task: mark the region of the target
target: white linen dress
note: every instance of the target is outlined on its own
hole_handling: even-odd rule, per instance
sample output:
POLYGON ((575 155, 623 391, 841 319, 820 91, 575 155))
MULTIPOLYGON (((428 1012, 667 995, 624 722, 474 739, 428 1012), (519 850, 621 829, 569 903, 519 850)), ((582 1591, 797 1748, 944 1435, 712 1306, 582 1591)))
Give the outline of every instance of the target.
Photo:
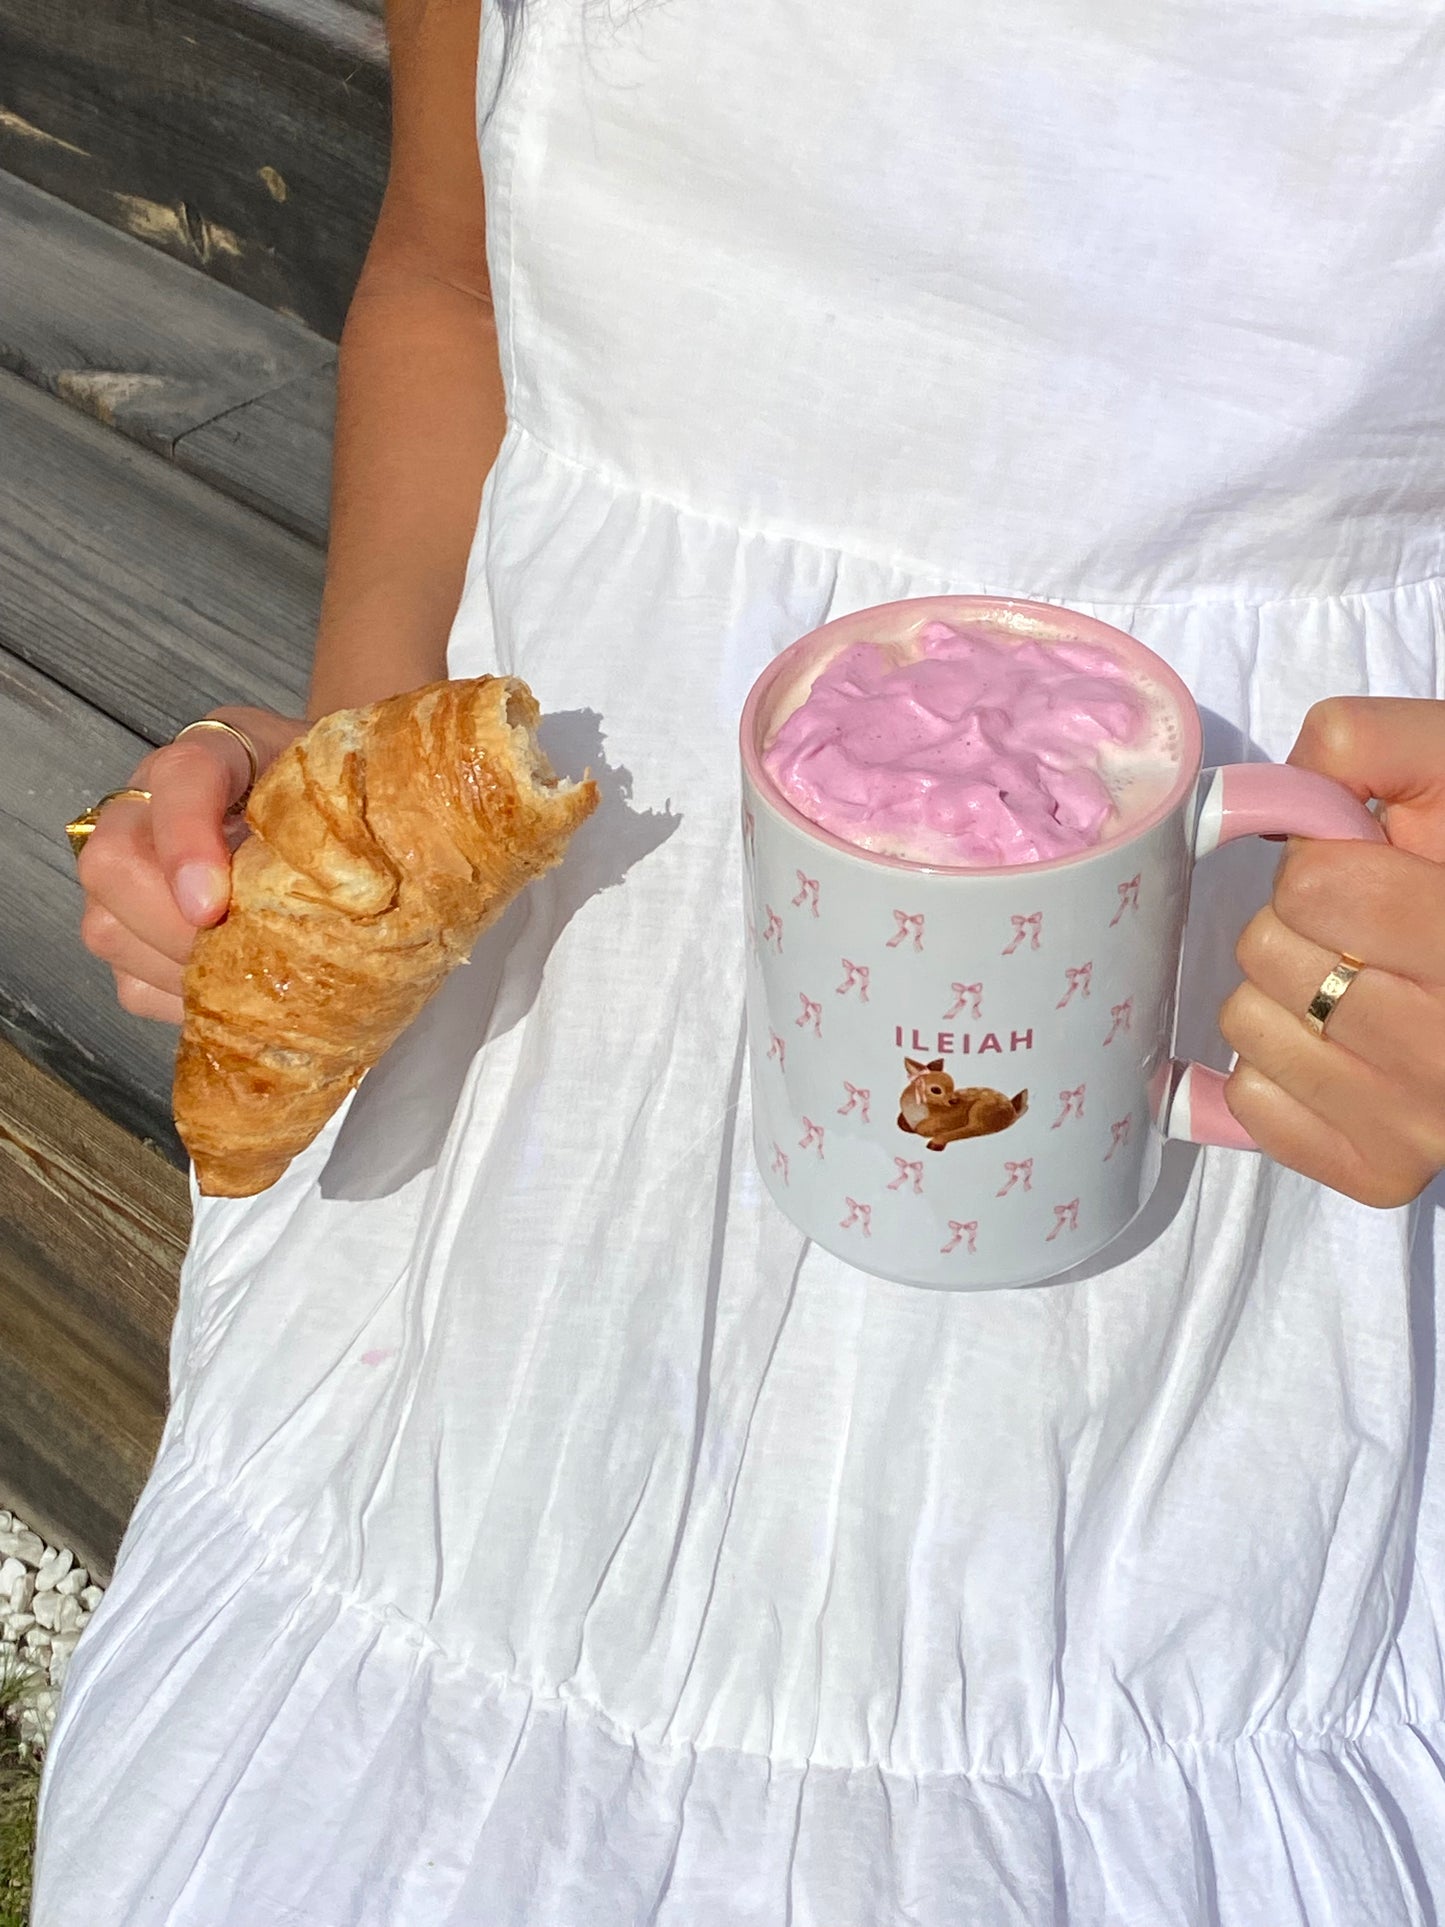
MULTIPOLYGON (((1445 1470, 1436 1384, 1436 1208, 1375 1212, 1246 1153, 1176 1149, 1146 1226, 1084 1277, 1036 1289, 959 1296, 876 1281, 807 1244, 763 1194, 749 1144, 735 729, 745 690, 774 652, 827 617, 906 595, 965 590, 1059 599, 1131 631, 1177 666, 1206 710, 1212 758, 1284 757, 1310 702, 1327 691, 1440 696, 1445 445, 1445 9, 1438 0, 728 0, 535 0, 482 141, 510 430, 486 491, 449 665, 525 675, 549 712, 553 752, 602 780, 603 808, 279 1182, 254 1200, 199 1199, 171 1353, 172 1405, 157 1461, 63 1692, 43 1789, 34 1927, 1425 1927, 1445 1914, 1445 1470)), ((1214 1023, 1240 925, 1266 895, 1277 851, 1260 843, 1212 858, 1200 873, 1185 981, 1184 1047, 1227 1063, 1214 1023)), ((499 68, 496 22, 483 33, 482 104, 499 68)))

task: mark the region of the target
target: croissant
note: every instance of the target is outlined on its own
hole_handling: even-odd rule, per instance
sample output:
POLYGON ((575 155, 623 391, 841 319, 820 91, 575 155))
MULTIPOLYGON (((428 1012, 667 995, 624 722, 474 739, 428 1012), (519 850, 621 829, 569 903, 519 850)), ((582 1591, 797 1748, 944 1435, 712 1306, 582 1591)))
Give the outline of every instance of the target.
POLYGON ((314 1138, 368 1069, 411 1022, 477 938, 533 878, 558 863, 573 832, 598 804, 596 783, 559 781, 534 737, 541 710, 527 685, 514 677, 440 681, 372 705, 328 714, 283 752, 255 785, 244 816, 252 833, 233 854, 230 910, 223 922, 199 932, 184 972, 182 1025, 173 1086, 174 1119, 204 1194, 241 1198, 266 1189, 314 1138))

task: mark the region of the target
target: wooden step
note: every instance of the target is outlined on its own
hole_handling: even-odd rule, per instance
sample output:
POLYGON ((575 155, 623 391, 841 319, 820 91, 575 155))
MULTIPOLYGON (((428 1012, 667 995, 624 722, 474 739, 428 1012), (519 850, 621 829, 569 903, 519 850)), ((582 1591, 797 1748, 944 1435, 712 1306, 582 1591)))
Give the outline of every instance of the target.
POLYGON ((175 447, 178 465, 315 544, 324 546, 328 527, 330 471, 336 400, 336 370, 329 366, 298 378, 191 431, 175 447))
POLYGON ((325 539, 336 353, 331 342, 27 184, 0 173, 0 365, 63 399, 317 544, 325 539))
POLYGON ((0 0, 0 166, 335 340, 339 332, 381 198, 388 145, 388 80, 384 30, 371 11, 336 0, 103 0, 0 0))
MULTIPOLYGON (((166 742, 182 724, 221 702, 260 703, 297 714, 303 705, 324 565, 315 548, 14 376, 0 376, 0 578, 0 646, 149 743, 166 742)), ((92 768, 100 788, 125 781, 126 769, 92 768)))
POLYGON ((52 1542, 69 1546, 102 1584, 109 1580, 120 1538, 154 1459, 167 1408, 169 1343, 190 1219, 187 1179, 154 1151, 99 1114, 64 1082, 44 1073, 0 1039, 0 1500, 52 1542))

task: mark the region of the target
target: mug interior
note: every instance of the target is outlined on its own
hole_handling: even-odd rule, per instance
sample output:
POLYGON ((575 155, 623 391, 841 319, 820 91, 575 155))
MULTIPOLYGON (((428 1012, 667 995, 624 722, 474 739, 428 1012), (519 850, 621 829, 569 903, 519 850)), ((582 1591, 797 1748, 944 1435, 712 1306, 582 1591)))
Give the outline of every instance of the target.
POLYGON ((1051 871, 1084 862, 1136 840, 1177 810, 1195 788, 1202 762, 1202 729, 1196 705, 1186 685, 1167 662, 1128 633, 1068 608, 1020 599, 972 595, 910 598, 859 610, 822 626, 786 647, 758 677, 745 702, 740 723, 740 747, 745 770, 760 799, 799 832, 841 854, 864 863, 911 872, 1005 875, 1051 871), (807 696, 817 675, 842 651, 861 642, 896 643, 910 641, 924 624, 937 619, 957 624, 982 623, 1021 642, 1094 644, 1163 691, 1174 707, 1180 734, 1180 769, 1174 784, 1153 809, 1111 837, 1060 858, 1017 865, 958 866, 918 861, 862 848, 821 827, 799 812, 772 780, 761 760, 778 728, 807 696))

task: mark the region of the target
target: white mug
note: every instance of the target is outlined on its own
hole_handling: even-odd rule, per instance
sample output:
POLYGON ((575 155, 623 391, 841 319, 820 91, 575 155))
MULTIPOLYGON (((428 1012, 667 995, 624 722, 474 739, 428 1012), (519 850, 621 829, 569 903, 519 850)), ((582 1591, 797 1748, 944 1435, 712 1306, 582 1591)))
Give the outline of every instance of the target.
POLYGON ((750 691, 741 721, 748 1022, 755 1151, 771 1197, 807 1236, 864 1271, 899 1282, 962 1290, 1032 1284, 1066 1271, 1115 1240, 1145 1206, 1157 1182, 1165 1137, 1254 1150, 1224 1102, 1221 1074, 1172 1058, 1174 1019, 1192 863, 1218 846, 1249 833, 1384 840, 1376 818, 1338 783, 1294 767, 1248 764, 1203 771, 1199 711, 1174 670, 1135 639, 1070 609, 1014 599, 963 596, 914 599, 856 612, 803 637, 775 659, 750 691), (982 621, 1024 640, 1095 642, 1174 698, 1183 729, 1178 779, 1162 804, 1119 836, 1064 859, 983 870, 951 870, 860 850, 805 819, 774 786, 761 761, 775 729, 828 660, 859 641, 901 641, 936 618, 957 624, 982 621))

